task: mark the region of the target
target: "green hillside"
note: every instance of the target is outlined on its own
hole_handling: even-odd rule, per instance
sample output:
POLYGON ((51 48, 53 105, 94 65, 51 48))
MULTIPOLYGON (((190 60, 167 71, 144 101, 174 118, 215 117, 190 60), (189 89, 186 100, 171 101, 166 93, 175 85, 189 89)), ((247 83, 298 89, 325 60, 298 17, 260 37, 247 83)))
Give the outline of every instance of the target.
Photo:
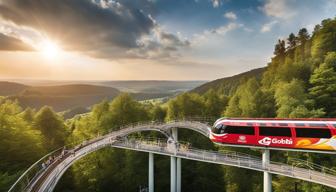
POLYGON ((248 79, 252 77, 256 77, 257 79, 261 79, 262 74, 265 70, 265 68, 258 68, 249 71, 232 76, 219 79, 206 83, 190 91, 192 92, 202 94, 206 93, 208 90, 213 89, 217 92, 224 95, 232 95, 236 90, 238 86, 248 79))

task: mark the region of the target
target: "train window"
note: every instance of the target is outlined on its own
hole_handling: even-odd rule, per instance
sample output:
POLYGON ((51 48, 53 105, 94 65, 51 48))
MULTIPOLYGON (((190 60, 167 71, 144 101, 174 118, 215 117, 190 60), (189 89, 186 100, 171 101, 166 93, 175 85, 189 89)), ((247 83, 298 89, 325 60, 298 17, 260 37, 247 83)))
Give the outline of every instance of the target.
POLYGON ((303 123, 295 123, 295 126, 305 126, 305 124, 303 123))
POLYGON ((322 124, 309 124, 309 126, 316 127, 328 127, 326 126, 328 125, 324 124, 320 123, 322 124))
POLYGON ((259 126, 266 126, 266 124, 264 123, 259 123, 259 126))
POLYGON ((252 135, 254 135, 254 127, 249 127, 245 126, 247 127, 241 126, 226 126, 225 131, 225 133, 234 134, 252 135))
POLYGON ((333 127, 336 128, 336 124, 332 124, 333 127))
POLYGON ((212 130, 211 131, 216 134, 220 134, 224 133, 224 128, 227 127, 223 124, 217 124, 216 126, 212 127, 212 130))
POLYGON ((262 136, 282 136, 291 137, 291 132, 290 128, 282 128, 266 127, 259 127, 259 134, 262 136))
POLYGON ((331 138, 331 134, 329 129, 324 129, 308 128, 296 128, 296 137, 314 138, 331 138))

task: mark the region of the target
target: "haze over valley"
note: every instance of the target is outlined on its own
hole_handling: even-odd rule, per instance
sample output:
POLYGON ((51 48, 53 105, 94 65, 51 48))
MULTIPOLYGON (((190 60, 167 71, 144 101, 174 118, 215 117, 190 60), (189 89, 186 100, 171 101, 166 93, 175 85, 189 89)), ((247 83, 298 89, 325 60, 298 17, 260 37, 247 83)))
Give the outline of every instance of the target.
POLYGON ((204 83, 204 81, 68 81, 32 80, 10 80, 13 82, 5 81, 0 81, 0 95, 12 100, 16 100, 24 107, 29 107, 38 109, 46 105, 53 107, 54 110, 61 111, 77 108, 88 108, 104 99, 111 100, 122 92, 130 93, 134 99, 141 101, 145 100, 160 99, 164 99, 166 100, 175 96, 180 93, 188 91, 204 83))

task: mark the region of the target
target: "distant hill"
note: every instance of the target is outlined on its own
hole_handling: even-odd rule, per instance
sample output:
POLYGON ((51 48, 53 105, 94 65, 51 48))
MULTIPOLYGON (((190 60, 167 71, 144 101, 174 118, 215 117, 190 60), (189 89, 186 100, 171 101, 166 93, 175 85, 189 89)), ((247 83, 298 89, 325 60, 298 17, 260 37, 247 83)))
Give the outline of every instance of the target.
MULTIPOLYGON (((52 106, 54 110, 58 112, 65 111, 71 111, 64 116, 71 117, 79 111, 83 111, 89 107, 105 99, 110 100, 112 99, 122 92, 117 89, 109 86, 105 86, 86 84, 72 84, 60 85, 38 86, 29 86, 22 84, 2 81, 4 82, 0 82, 0 96, 6 96, 10 99, 17 100, 22 107, 29 107, 38 109, 45 105, 52 106)), ((173 86, 172 82, 167 82, 163 83, 161 82, 153 83, 153 82, 146 86, 144 80, 140 83, 130 82, 124 82, 125 86, 131 87, 135 90, 143 90, 149 87, 151 90, 147 92, 131 92, 132 97, 137 100, 147 100, 161 98, 168 98, 173 96, 180 92, 180 89, 186 89, 194 83, 186 83, 189 85, 181 85, 173 86), (140 87, 136 87, 137 84, 140 87), (176 92, 172 91, 176 89, 176 92)))
POLYGON ((66 121, 66 119, 70 119, 79 114, 84 114, 89 112, 91 111, 87 108, 83 107, 78 107, 64 111, 60 113, 63 117, 66 121))
POLYGON ((9 98, 18 100, 20 104, 24 107, 40 108, 45 105, 51 106, 57 111, 62 111, 71 109, 81 107, 85 108, 97 103, 104 99, 111 99, 117 96, 121 92, 114 88, 101 86, 87 85, 78 84, 76 85, 48 86, 32 87, 27 87, 16 94, 8 97, 9 98))
POLYGON ((181 92, 179 92, 173 93, 175 92, 171 93, 148 93, 144 92, 146 93, 130 93, 131 96, 135 99, 139 101, 150 100, 154 99, 158 99, 161 98, 159 99, 170 98, 176 96, 176 95, 181 92))
POLYGON ((140 93, 169 93, 189 91, 190 90, 207 82, 205 81, 180 81, 158 80, 131 80, 117 81, 119 80, 111 81, 89 81, 85 80, 81 81, 61 80, 27 80, 13 79, 7 81, 15 82, 35 87, 44 86, 52 86, 67 85, 80 84, 100 86, 108 87, 112 87, 117 89, 123 92, 140 93))
POLYGON ((82 96, 97 95, 114 96, 120 93, 119 90, 111 87, 98 86, 92 85, 78 84, 75 84, 71 85, 49 86, 45 86, 31 87, 25 90, 25 91, 21 94, 26 96, 29 95, 34 95, 53 96, 82 96))
POLYGON ((161 94, 166 93, 183 92, 188 91, 196 87, 201 85, 207 81, 172 81, 150 80, 143 80, 141 81, 109 81, 101 82, 98 84, 105 86, 110 86, 119 89, 120 91, 129 92, 140 93, 138 92, 145 93, 159 93, 161 94))
POLYGON ((10 82, 4 81, 0 81, 0 95, 2 96, 6 96, 15 95, 20 93, 24 90, 30 87, 22 84, 10 82))
POLYGON ((262 75, 265 70, 265 68, 258 68, 249 71, 232 76, 219 79, 206 83, 190 91, 191 92, 200 93, 198 94, 203 94, 209 90, 214 89, 215 91, 225 95, 230 95, 234 93, 234 92, 241 83, 243 81, 252 77, 261 78, 262 75))

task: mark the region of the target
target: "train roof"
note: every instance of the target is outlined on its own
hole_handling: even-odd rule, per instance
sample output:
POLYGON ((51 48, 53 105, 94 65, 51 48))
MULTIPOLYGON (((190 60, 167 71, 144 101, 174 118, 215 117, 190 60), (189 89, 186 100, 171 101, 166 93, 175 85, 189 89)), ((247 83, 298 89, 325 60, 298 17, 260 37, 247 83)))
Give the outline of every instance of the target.
POLYGON ((336 124, 336 118, 291 118, 293 119, 287 118, 221 118, 215 122, 234 122, 241 123, 245 122, 250 123, 294 123, 317 123, 324 124, 322 123, 336 124))
POLYGON ((231 118, 225 118, 225 117, 221 119, 225 120, 223 119, 234 120, 268 120, 285 121, 336 121, 336 118, 235 118, 237 117, 231 118))

